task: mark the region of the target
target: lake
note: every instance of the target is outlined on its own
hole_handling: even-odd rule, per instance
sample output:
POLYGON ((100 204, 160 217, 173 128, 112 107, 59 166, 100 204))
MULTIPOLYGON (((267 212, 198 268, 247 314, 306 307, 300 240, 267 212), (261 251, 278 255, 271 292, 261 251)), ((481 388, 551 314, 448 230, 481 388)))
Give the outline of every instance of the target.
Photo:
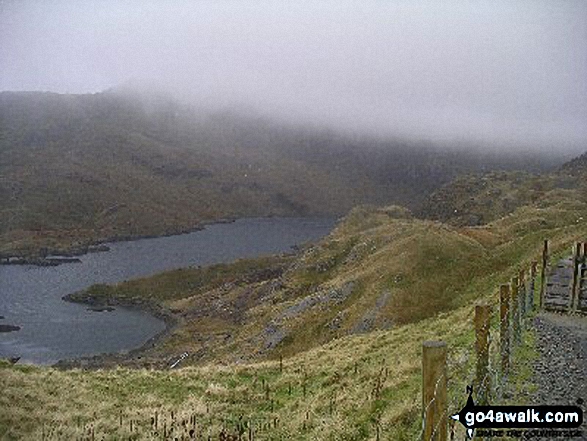
POLYGON ((200 231, 182 235, 109 243, 110 251, 80 256, 82 263, 68 263, 53 267, 6 265, 0 266, 0 317, 0 324, 21 326, 19 331, 0 334, 0 357, 20 356, 23 363, 51 364, 63 359, 106 353, 126 351, 140 346, 165 328, 165 323, 145 312, 121 307, 109 312, 89 311, 87 305, 69 303, 61 300, 64 295, 81 290, 95 283, 115 283, 176 268, 228 262, 238 259, 287 252, 295 245, 317 240, 330 232, 336 222, 334 218, 249 218, 229 223, 213 224, 200 231))

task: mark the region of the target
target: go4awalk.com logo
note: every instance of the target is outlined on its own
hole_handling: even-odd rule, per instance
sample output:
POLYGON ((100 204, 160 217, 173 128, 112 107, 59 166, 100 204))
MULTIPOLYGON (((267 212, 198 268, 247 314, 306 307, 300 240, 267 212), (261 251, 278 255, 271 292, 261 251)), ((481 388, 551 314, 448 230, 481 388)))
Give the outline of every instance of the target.
MULTIPOLYGON (((463 424, 467 430, 467 434, 471 439, 477 429, 506 429, 490 433, 497 436, 511 436, 512 434, 504 431, 510 429, 547 429, 553 430, 574 429, 580 427, 583 421, 583 410, 577 406, 492 406, 488 405, 480 406, 476 405, 472 398, 472 388, 468 387, 469 395, 465 406, 457 413, 450 417, 463 424)), ((572 437, 582 434, 577 431, 569 431, 562 434, 572 437)), ((478 435, 488 435, 489 433, 478 433, 478 435)), ((543 436, 547 433, 541 432, 539 436, 543 436)))

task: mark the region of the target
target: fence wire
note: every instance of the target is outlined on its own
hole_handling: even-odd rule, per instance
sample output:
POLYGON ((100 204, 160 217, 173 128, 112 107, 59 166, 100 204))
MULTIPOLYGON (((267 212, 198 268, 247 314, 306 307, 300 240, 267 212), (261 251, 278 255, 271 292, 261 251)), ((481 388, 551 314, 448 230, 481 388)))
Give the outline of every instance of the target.
POLYGON ((447 391, 437 391, 444 378, 438 378, 432 399, 422 410, 422 428, 419 438, 426 441, 435 440, 455 439, 461 431, 464 437, 464 429, 449 416, 458 413, 465 404, 468 397, 468 387, 472 387, 472 398, 479 404, 497 404, 505 402, 509 375, 513 365, 512 355, 522 343, 522 335, 528 323, 528 315, 533 312, 536 304, 538 274, 534 266, 533 270, 521 272, 508 283, 507 305, 503 315, 501 311, 502 306, 501 297, 492 298, 488 305, 489 309, 489 317, 476 331, 475 344, 467 347, 459 347, 448 351, 445 373, 447 382, 447 391), (430 410, 437 400, 439 395, 448 397, 440 415, 431 415, 430 410), (427 421, 429 415, 434 421, 427 421), (485 335, 488 343, 484 344, 485 335))

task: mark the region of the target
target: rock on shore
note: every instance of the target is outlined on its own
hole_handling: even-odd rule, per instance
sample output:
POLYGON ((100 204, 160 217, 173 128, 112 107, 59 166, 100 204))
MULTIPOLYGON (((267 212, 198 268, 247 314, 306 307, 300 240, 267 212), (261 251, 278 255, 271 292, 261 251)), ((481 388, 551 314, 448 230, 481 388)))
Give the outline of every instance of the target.
POLYGON ((3 333, 13 332, 18 331, 22 328, 19 327, 21 326, 0 324, 0 332, 3 333))

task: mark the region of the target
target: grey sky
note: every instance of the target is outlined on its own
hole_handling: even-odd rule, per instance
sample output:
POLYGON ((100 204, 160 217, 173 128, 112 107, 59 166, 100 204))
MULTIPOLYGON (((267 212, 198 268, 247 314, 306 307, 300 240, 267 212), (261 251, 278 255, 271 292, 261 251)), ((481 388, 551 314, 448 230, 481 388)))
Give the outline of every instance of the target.
POLYGON ((300 121, 386 135, 406 136, 447 141, 490 143, 497 146, 552 147, 579 151, 587 148, 587 2, 582 0, 434 1, 395 0, 383 1, 259 1, 237 0, 186 1, 112 0, 95 1, 73 0, 0 0, 0 90, 42 90, 77 93, 99 91, 130 81, 159 84, 203 104, 215 106, 248 106, 267 114, 300 121))

